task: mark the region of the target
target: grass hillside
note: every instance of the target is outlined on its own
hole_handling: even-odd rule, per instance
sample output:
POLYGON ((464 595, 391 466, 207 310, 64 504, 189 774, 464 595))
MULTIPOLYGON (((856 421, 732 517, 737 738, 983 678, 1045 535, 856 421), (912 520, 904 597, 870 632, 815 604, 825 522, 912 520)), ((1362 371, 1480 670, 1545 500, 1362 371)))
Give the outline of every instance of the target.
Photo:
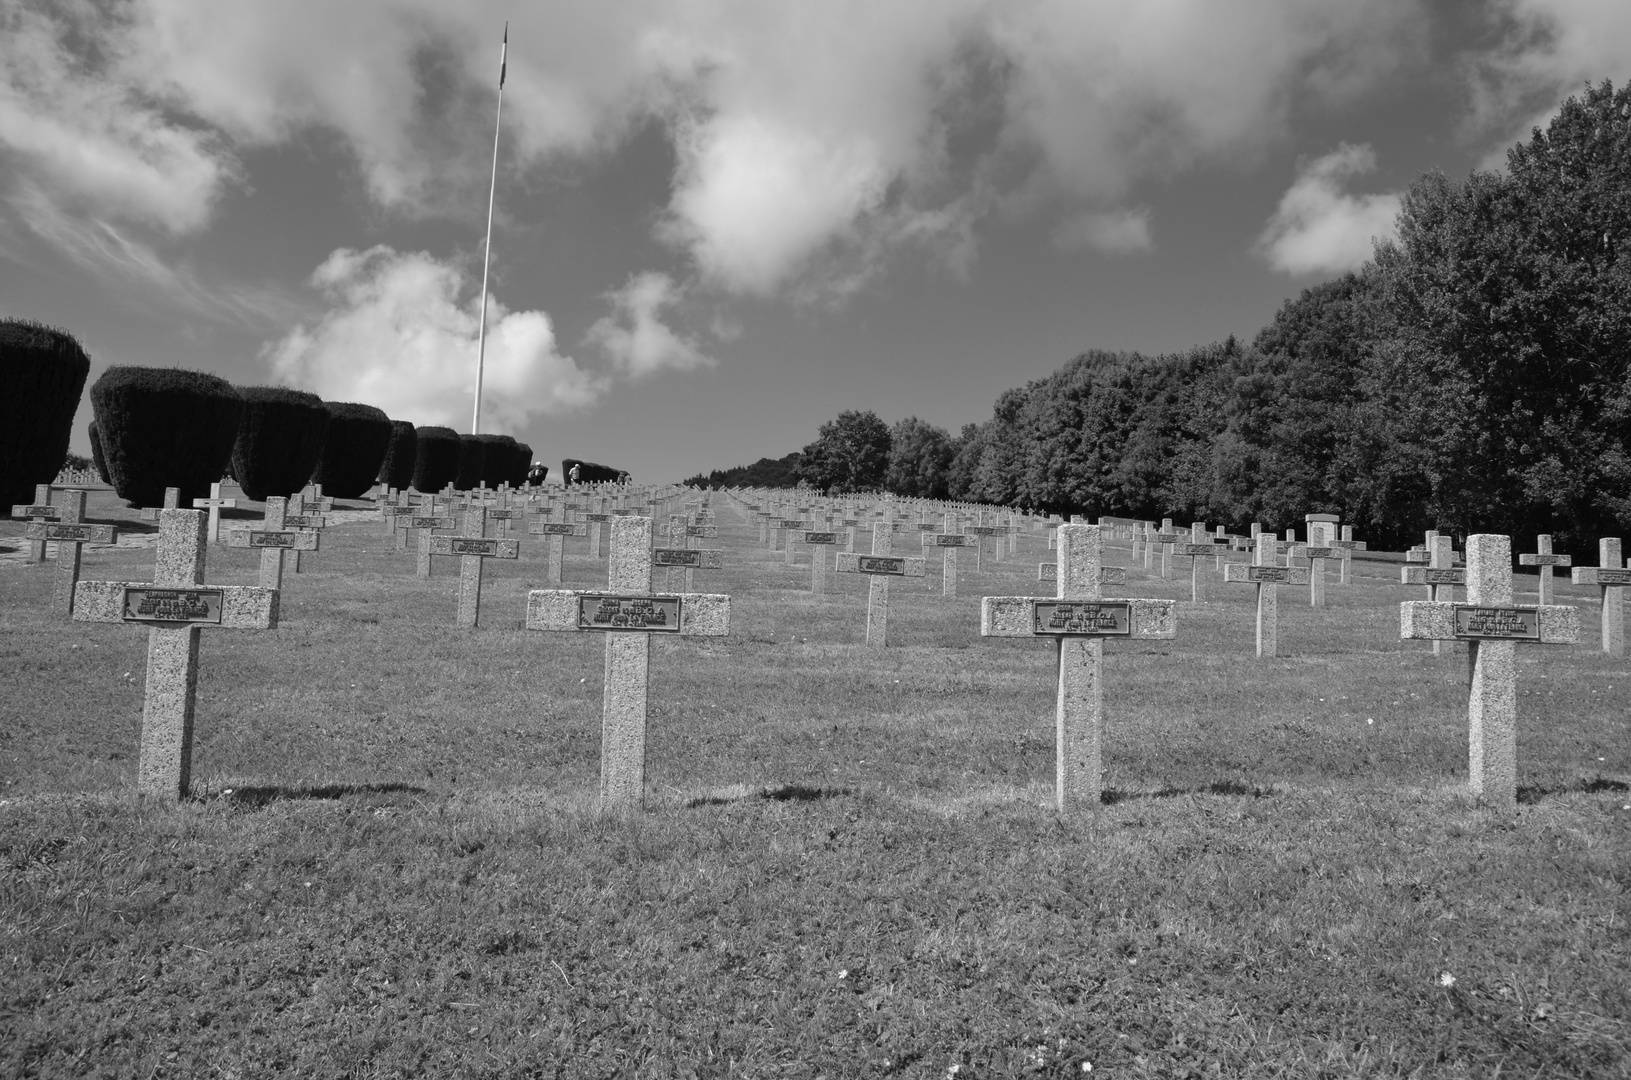
MULTIPOLYGON (((628 821, 596 815, 603 639, 522 631, 526 592, 543 578, 543 545, 525 541, 520 562, 488 562, 480 628, 455 629, 456 568, 446 561, 425 581, 375 522, 337 525, 286 584, 278 630, 203 632, 192 800, 168 809, 133 798, 147 636, 138 628, 70 623, 51 613, 53 568, 0 559, 0 985, 0 1076, 213 1077, 1132 1077, 1631 1077, 1631 672, 1599 652, 1591 612, 1581 646, 1519 648, 1520 808, 1505 821, 1466 795, 1466 653, 1398 640, 1397 564, 1372 559, 1318 611, 1282 589, 1281 659, 1254 659, 1252 589, 1214 581, 1208 603, 1190 604, 1187 561, 1170 581, 1134 568, 1122 593, 1181 599, 1175 641, 1109 643, 1105 663, 1107 804, 1075 819, 1053 813, 1053 651, 1049 642, 980 639, 979 595, 1040 593, 1041 532, 1011 561, 962 562, 962 598, 941 598, 939 576, 892 583, 891 649, 864 648, 866 580, 830 575, 828 596, 811 598, 807 559, 791 569, 716 495, 726 569, 696 574, 696 589, 734 597, 730 637, 653 641, 647 813, 628 821)), ((152 575, 151 548, 90 550, 84 577, 141 580, 152 575)), ((254 553, 212 549, 209 583, 254 584, 254 553)), ((568 541, 566 586, 603 586, 605 566, 568 541)), ((144 529, 103 494, 89 516, 144 529)), ((0 522, 0 549, 17 546, 22 522, 0 522)), ((1587 603, 1586 590, 1560 585, 1561 602, 1587 603)))

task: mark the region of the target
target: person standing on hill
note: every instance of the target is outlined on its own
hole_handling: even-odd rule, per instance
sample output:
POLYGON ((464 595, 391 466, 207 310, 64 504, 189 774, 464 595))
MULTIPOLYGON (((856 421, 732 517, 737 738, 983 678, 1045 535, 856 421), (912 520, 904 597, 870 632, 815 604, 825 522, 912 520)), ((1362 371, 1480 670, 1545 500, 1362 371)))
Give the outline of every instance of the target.
POLYGON ((578 484, 580 477, 580 464, 574 463, 571 468, 569 474, 569 483, 573 485, 578 484))

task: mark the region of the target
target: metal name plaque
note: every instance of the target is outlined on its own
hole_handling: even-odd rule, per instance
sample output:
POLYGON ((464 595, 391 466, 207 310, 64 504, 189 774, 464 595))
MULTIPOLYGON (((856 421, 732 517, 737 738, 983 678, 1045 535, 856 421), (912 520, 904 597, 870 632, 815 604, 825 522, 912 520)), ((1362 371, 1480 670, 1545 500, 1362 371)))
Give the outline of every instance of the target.
POLYGON ((966 547, 968 538, 961 534, 936 534, 933 538, 933 545, 940 547, 966 547))
POLYGON ((857 572, 864 574, 905 576, 906 561, 904 557, 857 555, 857 572))
POLYGON ((1038 601, 1033 604, 1033 633, 1040 635, 1105 636, 1131 635, 1131 606, 1130 602, 1072 601, 1038 601))
POLYGON ((1175 544, 1179 542, 1180 534, 1173 532, 1155 532, 1147 535, 1147 541, 1152 543, 1171 544, 1175 544))
POLYGON ((1539 612, 1534 608, 1455 605, 1455 637, 1467 639, 1523 640, 1540 641, 1539 612))
POLYGON ((45 518, 55 520, 60 518, 61 512, 59 507, 47 505, 17 505, 12 507, 12 517, 45 518))
POLYGON ((148 587, 128 587, 124 589, 123 622, 138 622, 186 624, 220 624, 222 620, 221 606, 223 593, 219 590, 199 589, 172 589, 148 587))
POLYGON ((1596 584, 1618 586, 1631 585, 1631 569, 1596 568, 1596 584))
POLYGON ((861 523, 859 519, 843 519, 842 522, 843 526, 850 528, 859 527, 861 523))
POLYGON ((803 532, 803 542, 807 545, 835 545, 839 542, 836 532, 807 531, 803 532))
POLYGON ((284 521, 285 526, 296 528, 311 528, 320 529, 325 527, 325 518, 321 515, 286 515, 284 521))
POLYGON ((421 516, 411 518, 411 528, 428 530, 456 528, 456 523, 453 518, 443 517, 425 517, 421 516))
POLYGON ((1433 568, 1429 567, 1422 570, 1423 579, 1425 584, 1436 585, 1452 585, 1465 583, 1465 571, 1460 569, 1453 569, 1433 568))
POLYGON ((248 547, 253 548, 293 548, 296 540, 296 534, 291 531, 282 532, 250 530, 248 534, 248 547))
POLYGON ((534 535, 575 535, 576 527, 575 523, 557 522, 536 522, 529 528, 534 535))
POLYGON ((1273 583, 1287 583, 1290 578, 1290 568, 1252 565, 1247 567, 1247 578, 1248 582, 1273 583))
POLYGON ((94 526, 74 524, 47 523, 44 531, 46 540, 71 542, 80 541, 89 541, 95 538, 94 526))
POLYGON ((515 520, 523 516, 524 511, 512 509, 488 509, 487 514, 488 520, 499 521, 504 521, 515 520))
POLYGON ((450 553, 456 555, 497 556, 499 541, 495 538, 448 537, 450 553))
POLYGON ((806 522, 800 519, 780 519, 780 528, 791 530, 798 530, 805 528, 806 522))
POLYGON ((1322 546, 1320 547, 1307 547, 1301 552, 1302 556, 1311 559, 1324 559, 1337 557, 1335 549, 1329 546, 1322 546))
POLYGON ((703 568, 702 551, 697 549, 654 548, 653 553, 653 565, 659 567, 668 567, 703 568))
POLYGON ((682 598, 675 596, 624 596, 589 594, 579 596, 578 629, 585 630, 645 632, 679 632, 682 598))

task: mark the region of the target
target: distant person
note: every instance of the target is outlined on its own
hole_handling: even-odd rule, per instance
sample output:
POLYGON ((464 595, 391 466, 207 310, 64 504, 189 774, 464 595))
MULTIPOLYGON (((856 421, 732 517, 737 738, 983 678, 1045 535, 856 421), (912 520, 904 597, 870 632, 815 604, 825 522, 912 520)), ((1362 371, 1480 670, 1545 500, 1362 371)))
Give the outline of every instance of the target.
POLYGON ((579 483, 580 477, 580 464, 574 463, 569 472, 569 483, 575 485, 579 483))
POLYGON ((548 469, 544 464, 535 461, 531 466, 527 474, 526 479, 528 485, 542 485, 547 477, 548 469))

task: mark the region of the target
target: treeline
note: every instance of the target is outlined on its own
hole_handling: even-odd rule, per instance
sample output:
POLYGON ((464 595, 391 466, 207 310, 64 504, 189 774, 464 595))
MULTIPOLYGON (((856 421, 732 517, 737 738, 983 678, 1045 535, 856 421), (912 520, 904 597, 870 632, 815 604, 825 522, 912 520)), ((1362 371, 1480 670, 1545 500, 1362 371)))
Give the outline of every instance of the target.
POLYGON ((1001 394, 989 419, 952 434, 912 418, 889 427, 871 413, 844 413, 803 450, 798 477, 821 490, 880 489, 1060 512, 1300 528, 1308 512, 1335 512, 1375 546, 1416 542, 1424 529, 1555 536, 1560 549, 1594 554, 1596 537, 1620 534, 1631 521, 1631 233, 1631 93, 1605 82, 1566 102, 1547 128, 1509 151, 1506 173, 1474 172, 1463 182, 1433 172, 1416 179, 1404 197, 1394 240, 1382 241, 1362 270, 1303 291, 1249 342, 1229 340, 1170 355, 1086 352, 1047 377, 1001 394))
POLYGON ((700 487, 722 488, 741 487, 785 488, 797 487, 799 479, 797 468, 802 454, 795 451, 779 459, 765 457, 749 465, 720 470, 713 470, 706 474, 699 473, 681 482, 685 485, 700 487))

